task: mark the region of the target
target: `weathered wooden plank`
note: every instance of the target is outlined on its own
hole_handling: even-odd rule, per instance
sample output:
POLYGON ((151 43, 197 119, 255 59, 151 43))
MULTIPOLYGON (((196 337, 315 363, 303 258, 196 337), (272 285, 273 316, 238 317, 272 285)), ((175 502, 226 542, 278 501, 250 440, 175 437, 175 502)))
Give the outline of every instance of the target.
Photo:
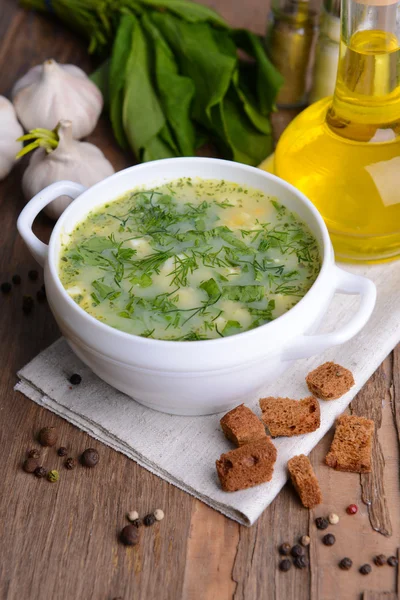
POLYGON ((365 591, 363 594, 363 600, 398 600, 398 595, 394 592, 385 592, 369 591, 365 591))
POLYGON ((368 507, 369 518, 373 529, 386 536, 392 535, 392 526, 385 493, 383 476, 385 465, 385 460, 379 440, 379 433, 382 423, 382 407, 384 401, 390 401, 390 385, 392 376, 391 361, 386 361, 387 373, 382 367, 371 378, 368 385, 362 389, 352 403, 352 410, 355 414, 372 419, 375 423, 375 431, 372 454, 372 472, 368 474, 361 474, 362 500, 368 507))

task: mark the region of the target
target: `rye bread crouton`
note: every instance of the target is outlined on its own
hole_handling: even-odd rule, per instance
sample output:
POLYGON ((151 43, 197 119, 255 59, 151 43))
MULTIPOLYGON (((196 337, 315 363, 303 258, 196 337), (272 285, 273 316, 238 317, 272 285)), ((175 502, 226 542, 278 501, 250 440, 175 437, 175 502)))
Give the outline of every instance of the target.
POLYGON ((262 411, 262 415, 261 419, 268 428, 270 433, 273 437, 282 436, 286 436, 290 437, 307 433, 314 431, 320 427, 320 408, 318 400, 311 396, 300 400, 295 400, 287 398, 278 398, 268 397, 260 400, 260 406, 262 411))
POLYGON ((332 362, 326 362, 309 373, 306 378, 307 385, 311 393, 322 400, 331 400, 339 398, 348 392, 355 382, 352 374, 349 370, 339 365, 332 362))
POLYGON ((339 471, 343 471, 359 473, 366 473, 371 471, 371 465, 372 443, 374 431, 374 421, 365 418, 353 415, 341 415, 336 422, 336 429, 330 450, 325 459, 327 465, 339 471))
POLYGON ((309 460, 305 455, 301 454, 290 459, 287 464, 292 482, 297 492, 304 507, 309 508, 313 508, 322 502, 322 495, 316 475, 309 460))
POLYGON ((277 451, 270 437, 266 436, 263 440, 259 440, 245 445, 221 455, 220 459, 216 461, 216 467, 218 476, 223 490, 229 492, 241 490, 267 482, 271 480, 277 455, 277 451))
POLYGON ((266 437, 265 427, 258 417, 247 407, 243 403, 227 413, 220 421, 221 427, 226 437, 238 446, 253 442, 262 439, 266 437))

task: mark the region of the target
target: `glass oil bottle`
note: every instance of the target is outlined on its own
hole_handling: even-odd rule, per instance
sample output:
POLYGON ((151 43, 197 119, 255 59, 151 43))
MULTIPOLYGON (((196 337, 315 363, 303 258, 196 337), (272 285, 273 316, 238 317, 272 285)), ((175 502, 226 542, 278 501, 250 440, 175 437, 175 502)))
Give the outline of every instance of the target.
POLYGON ((400 257, 400 0, 342 0, 340 57, 334 95, 316 102, 301 113, 287 128, 278 143, 274 158, 274 173, 291 183, 306 194, 319 210, 327 224, 338 259, 354 262, 380 262, 400 257))

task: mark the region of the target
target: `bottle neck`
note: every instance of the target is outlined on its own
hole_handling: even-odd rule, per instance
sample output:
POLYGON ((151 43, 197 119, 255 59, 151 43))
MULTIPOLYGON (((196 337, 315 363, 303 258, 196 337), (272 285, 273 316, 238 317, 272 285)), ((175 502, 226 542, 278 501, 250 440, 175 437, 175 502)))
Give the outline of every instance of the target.
POLYGON ((341 17, 341 33, 340 52, 336 85, 331 107, 328 112, 327 121, 330 128, 343 137, 358 141, 389 141, 400 134, 400 43, 400 20, 397 15, 400 11, 400 0, 342 0, 341 17))

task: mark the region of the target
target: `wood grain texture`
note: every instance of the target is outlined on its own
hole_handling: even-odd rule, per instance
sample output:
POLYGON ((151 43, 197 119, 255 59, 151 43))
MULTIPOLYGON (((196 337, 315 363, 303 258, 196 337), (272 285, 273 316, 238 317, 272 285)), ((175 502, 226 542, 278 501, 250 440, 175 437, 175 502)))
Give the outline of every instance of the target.
MULTIPOLYGON (((367 507, 362 503, 360 479, 357 475, 336 472, 322 464, 333 434, 327 435, 310 456, 323 491, 324 503, 313 511, 304 510, 290 484, 286 487, 253 527, 245 529, 154 476, 124 456, 104 446, 66 422, 12 391, 17 370, 58 337, 58 329, 46 304, 36 304, 32 315, 21 314, 22 294, 35 295, 43 280, 33 283, 27 279, 28 270, 37 267, 16 232, 16 219, 24 203, 20 183, 25 163, 24 159, 0 185, 1 234, 0 239, 0 281, 9 280, 13 273, 19 273, 24 281, 8 296, 0 295, 0 445, 3 459, 0 504, 0 600, 110 600, 117 597, 128 600, 358 600, 367 587, 368 593, 399 590, 398 569, 374 569, 367 581, 358 574, 358 567, 378 553, 394 554, 400 538, 399 487, 400 379, 400 347, 391 361, 389 357, 353 404, 359 412, 375 415, 380 423, 377 440, 386 461, 379 463, 374 482, 386 497, 385 506, 372 493, 373 507, 383 528, 391 522, 392 537, 379 535, 370 525, 367 507), (44 424, 58 427, 60 443, 67 446, 71 455, 78 456, 87 446, 98 448, 101 458, 97 469, 66 471, 54 448, 42 451, 43 465, 60 468, 61 480, 54 485, 22 472, 21 466, 27 450, 36 445, 35 434, 44 424), (128 549, 118 544, 117 533, 126 523, 125 512, 136 509, 142 515, 159 507, 165 511, 166 519, 150 528, 142 528, 140 546, 128 549), (306 532, 311 536, 310 569, 279 572, 277 546, 284 541, 293 543, 306 532), (331 549, 323 546, 314 524, 314 517, 336 511, 342 520, 334 530, 338 542, 331 549), (337 569, 337 562, 345 555, 351 555, 355 566, 348 574, 337 569), (356 517, 347 517, 345 507, 353 501, 361 507, 356 517)), ((92 66, 83 41, 52 19, 20 10, 15 0, 0 0, 0 93, 8 95, 17 78, 30 67, 50 57, 62 62, 73 62, 89 72, 92 66)), ((268 2, 231 0, 207 0, 207 4, 218 8, 234 26, 247 26, 263 34, 268 11, 268 2)), ((101 148, 117 170, 134 163, 132 155, 118 151, 106 118, 102 118, 90 140, 101 148)), ((49 239, 52 223, 42 215, 35 222, 35 232, 44 240, 49 239)), ((272 116, 276 138, 295 113, 287 111, 272 116)))
POLYGON ((398 595, 394 592, 383 592, 369 591, 365 591, 363 595, 363 600, 398 600, 398 595))
POLYGON ((382 407, 384 402, 390 402, 390 384, 392 377, 391 361, 386 361, 387 371, 383 368, 379 369, 372 377, 368 386, 361 390, 352 403, 352 413, 371 419, 375 422, 375 432, 373 440, 372 459, 372 472, 367 474, 361 474, 362 500, 368 507, 369 519, 374 530, 386 536, 392 535, 392 526, 385 493, 383 476, 385 465, 384 455, 379 440, 379 433, 382 423, 382 407))

